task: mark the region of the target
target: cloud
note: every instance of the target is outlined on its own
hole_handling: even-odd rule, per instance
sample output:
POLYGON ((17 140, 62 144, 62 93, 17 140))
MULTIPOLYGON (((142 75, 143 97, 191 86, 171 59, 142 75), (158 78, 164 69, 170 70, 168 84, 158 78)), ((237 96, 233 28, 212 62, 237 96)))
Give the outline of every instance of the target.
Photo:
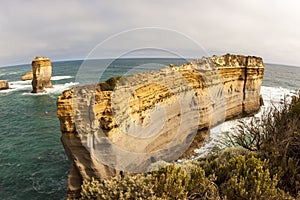
MULTIPOLYGON (((2 1, 0 11, 0 66, 22 63, 29 63, 35 55, 47 56, 54 60, 84 58, 100 42, 121 31, 139 27, 160 27, 175 30, 185 34, 200 43, 210 54, 237 53, 262 56, 268 62, 289 64, 300 66, 298 55, 300 51, 300 29, 298 25, 300 21, 300 14, 298 14, 299 2, 295 0, 282 1, 270 0, 261 1, 257 0, 249 1, 220 0, 212 1, 206 0, 202 1, 192 0, 187 2, 176 0, 170 1, 164 0, 142 1, 134 0, 125 2, 120 0, 104 1, 93 0, 89 1, 80 0, 74 1, 37 1, 33 0, 25 1, 2 1)), ((126 42, 116 43, 114 49, 125 48, 126 42)), ((164 39, 165 46, 175 46, 174 42, 164 39)), ((144 38, 136 36, 136 38, 131 38, 130 42, 134 43, 144 38)), ((197 50, 189 50, 190 55, 197 56, 197 50)), ((184 45, 178 45, 178 49, 185 49, 184 45)), ((110 51, 112 55, 116 53, 110 51)))

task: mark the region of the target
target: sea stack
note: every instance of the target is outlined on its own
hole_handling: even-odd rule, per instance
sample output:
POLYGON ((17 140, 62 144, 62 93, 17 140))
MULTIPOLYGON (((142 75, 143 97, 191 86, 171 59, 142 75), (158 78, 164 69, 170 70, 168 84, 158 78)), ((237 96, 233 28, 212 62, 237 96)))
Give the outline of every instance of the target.
POLYGON ((22 81, 31 80, 33 79, 33 73, 34 72, 30 71, 28 72, 24 75, 22 77, 22 81))
POLYGON ((32 62, 32 70, 33 74, 32 85, 32 89, 33 87, 32 93, 37 93, 44 92, 44 88, 51 88, 52 86, 51 80, 52 70, 51 62, 49 58, 45 57, 41 57, 37 56, 32 62))
POLYGON ((9 89, 9 85, 7 81, 8 80, 0 80, 0 90, 2 90, 9 89))

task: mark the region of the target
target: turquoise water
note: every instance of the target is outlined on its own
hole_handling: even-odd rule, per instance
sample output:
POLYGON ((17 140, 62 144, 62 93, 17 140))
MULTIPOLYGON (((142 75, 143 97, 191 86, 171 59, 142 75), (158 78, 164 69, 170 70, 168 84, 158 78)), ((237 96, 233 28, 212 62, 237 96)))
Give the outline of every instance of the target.
MULTIPOLYGON (((77 84, 75 78, 82 61, 53 62, 53 82, 54 88, 49 90, 44 94, 35 95, 30 93, 31 90, 30 81, 21 82, 21 76, 31 69, 30 65, 13 66, 4 68, 0 68, 0 79, 8 80, 13 90, 0 91, 0 107, 1 111, 0 130, 0 199, 64 199, 66 195, 67 176, 70 168, 69 163, 63 149, 60 139, 61 134, 58 120, 56 116, 56 98, 62 91, 77 84)), ((121 59, 112 63, 101 78, 103 80, 116 75, 123 74, 127 72, 132 73, 159 68, 170 63, 177 65, 186 62, 182 60, 158 59, 121 59), (143 65, 143 68, 133 68, 139 65, 143 65), (145 64, 153 63, 149 65, 145 64)), ((285 66, 270 65, 266 64, 263 86, 276 87, 281 87, 289 89, 299 89, 300 85, 300 68, 285 66)), ((105 62, 97 60, 87 63, 103 70, 105 62)), ((94 73, 98 73, 97 69, 94 73)))

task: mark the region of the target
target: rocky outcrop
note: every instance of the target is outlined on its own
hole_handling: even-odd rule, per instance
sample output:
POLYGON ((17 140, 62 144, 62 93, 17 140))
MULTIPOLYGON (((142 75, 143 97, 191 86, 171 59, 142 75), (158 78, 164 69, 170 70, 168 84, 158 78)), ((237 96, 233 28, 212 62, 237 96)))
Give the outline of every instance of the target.
POLYGON ((2 90, 9 89, 9 85, 7 81, 8 80, 0 80, 0 90, 2 90))
POLYGON ((24 75, 22 77, 22 81, 31 80, 33 79, 33 73, 34 72, 30 71, 28 72, 24 75))
POLYGON ((32 85, 32 93, 35 93, 44 92, 44 88, 51 88, 52 86, 51 80, 52 72, 52 68, 50 59, 45 57, 41 57, 37 56, 32 62, 32 70, 33 74, 32 85))
POLYGON ((215 56, 191 62, 178 67, 171 65, 160 70, 148 72, 122 77, 112 78, 103 83, 77 87, 63 92, 57 99, 57 112, 62 133, 62 142, 72 166, 68 180, 68 197, 77 197, 83 180, 89 180, 93 177, 105 179, 123 172, 144 172, 150 164, 160 160, 170 161, 175 160, 196 148, 200 147, 205 137, 207 129, 226 120, 253 114, 260 109, 260 91, 264 70, 264 65, 261 58, 252 56, 229 55, 215 56))

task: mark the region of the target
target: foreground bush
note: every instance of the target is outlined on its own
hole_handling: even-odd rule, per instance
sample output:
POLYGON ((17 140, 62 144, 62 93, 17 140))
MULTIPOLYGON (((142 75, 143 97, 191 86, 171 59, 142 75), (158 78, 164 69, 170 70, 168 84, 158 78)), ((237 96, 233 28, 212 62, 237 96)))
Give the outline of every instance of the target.
POLYGON ((259 159, 254 157, 248 158, 244 156, 238 156, 238 157, 230 159, 227 165, 221 165, 219 170, 225 174, 221 175, 226 177, 225 181, 221 185, 221 190, 224 196, 225 196, 229 199, 274 199, 280 196, 278 195, 277 182, 277 176, 271 177, 267 165, 267 161, 262 161, 259 159))
POLYGON ((256 152, 264 159, 269 160, 269 170, 272 175, 278 174, 278 186, 285 191, 296 197, 300 192, 300 116, 300 92, 299 95, 294 97, 291 103, 290 103, 285 99, 279 107, 274 107, 268 112, 264 113, 261 120, 256 120, 254 119, 249 123, 241 121, 237 129, 239 134, 235 135, 231 135, 229 143, 232 145, 239 145, 250 151, 256 152))
POLYGON ((218 189, 214 182, 206 177, 204 170, 190 163, 183 165, 169 165, 157 171, 154 171, 148 174, 141 174, 123 177, 115 177, 110 180, 106 180, 102 182, 93 179, 89 182, 83 182, 81 194, 83 199, 133 199, 171 199, 169 200, 178 199, 219 199, 218 189))
POLYGON ((130 176, 123 178, 119 177, 115 177, 110 180, 106 180, 102 182, 94 179, 90 182, 84 182, 81 193, 82 199, 94 199, 113 200, 117 199, 121 200, 128 199, 161 199, 156 197, 153 190, 153 186, 151 183, 151 179, 149 175, 145 175, 139 174, 141 175, 130 176))
POLYGON ((269 164, 267 160, 261 160, 257 154, 241 152, 246 155, 237 155, 233 149, 230 151, 225 151, 218 157, 211 156, 199 161, 189 162, 178 165, 168 165, 159 170, 146 174, 141 174, 122 177, 115 177, 111 179, 100 182, 94 179, 89 182, 83 182, 81 194, 83 199, 161 199, 235 199, 267 199, 294 199, 278 187, 278 180, 276 175, 272 176, 269 170, 269 164), (206 175, 205 171, 209 172, 206 175))
POLYGON ((213 176, 209 177, 205 177, 205 171, 201 168, 196 165, 196 163, 189 162, 179 165, 170 165, 163 168, 157 171, 152 172, 151 175, 153 181, 154 189, 155 193, 164 199, 216 199, 220 199, 219 194, 218 188, 213 181, 215 180, 213 176))
POLYGON ((210 155, 198 161, 198 165, 205 170, 206 174, 212 174, 216 177, 215 182, 219 189, 220 196, 224 199, 293 199, 278 187, 277 175, 270 175, 268 160, 262 160, 258 154, 241 148, 232 147, 223 151, 217 155, 210 155))

